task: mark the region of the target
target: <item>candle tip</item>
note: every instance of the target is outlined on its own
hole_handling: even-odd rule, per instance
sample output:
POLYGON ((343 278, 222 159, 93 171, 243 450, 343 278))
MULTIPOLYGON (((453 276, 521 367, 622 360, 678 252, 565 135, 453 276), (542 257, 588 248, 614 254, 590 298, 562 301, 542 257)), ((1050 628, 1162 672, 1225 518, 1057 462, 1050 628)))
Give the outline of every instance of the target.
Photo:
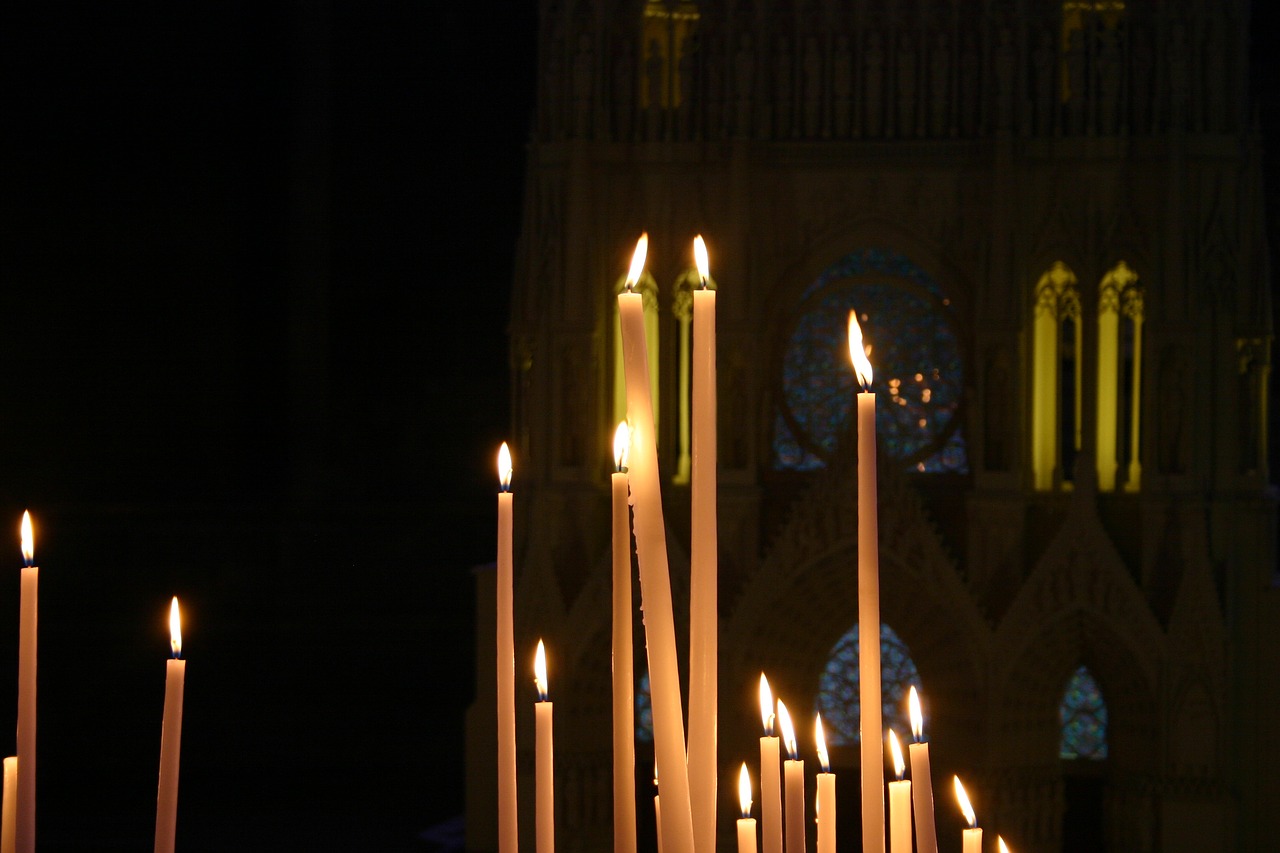
POLYGON ((887 738, 890 746, 890 750, 895 773, 898 780, 902 780, 905 772, 905 764, 899 742, 895 732, 889 728, 887 738))
POLYGON ((499 449, 497 457, 497 468, 500 485, 500 491, 508 493, 511 489, 511 483, 513 470, 511 454, 507 443, 504 441, 499 449))
POLYGON ((20 528, 21 550, 23 557, 25 566, 29 567, 34 564, 34 540, 32 524, 29 511, 24 510, 20 528))
POLYGON ((821 772, 826 773, 830 773, 830 764, 826 741, 820 713, 816 713, 815 738, 821 772))
POLYGON ((738 790, 741 813, 741 817, 745 819, 750 817, 752 798, 751 782, 745 761, 741 766, 738 790))
POLYGON ((763 672, 760 678, 759 695, 762 720, 766 738, 774 736, 775 713, 773 696, 766 677, 763 672))
POLYGON ((953 776, 956 798, 970 828, 974 828, 977 826, 976 815, 967 795, 964 787, 958 776, 953 776))
POLYGON ((539 639, 536 649, 534 665, 535 677, 535 683, 538 694, 538 702, 547 702, 548 692, 547 670, 545 649, 543 641, 539 639))
POLYGON ((869 391, 873 380, 873 371, 863 341, 862 331, 857 318, 857 311, 850 310, 848 318, 848 344, 852 362, 859 382, 864 392, 869 391))
POLYGON ((707 251, 705 242, 700 234, 694 237, 694 250, 695 262, 699 277, 701 289, 706 289, 708 285, 709 273, 709 264, 707 251))
POLYGON ((630 445, 631 431, 626 421, 624 420, 619 422, 615 432, 613 446, 615 463, 617 472, 621 473, 626 472, 630 445))
POLYGON ((635 285, 638 284, 643 271, 647 254, 648 238, 647 232, 643 232, 637 242, 626 281, 627 292, 631 292, 635 285))
POLYGON ((171 603, 169 622, 170 626, 172 655, 175 659, 180 658, 182 647, 181 622, 178 599, 174 596, 171 603))
POLYGON ((910 722, 913 739, 917 743, 923 741, 923 721, 921 705, 916 687, 913 684, 910 688, 908 698, 910 722))
POLYGON ((795 734, 790 715, 783 701, 779 698, 777 702, 777 718, 782 738, 788 753, 790 760, 794 761, 798 760, 798 751, 795 734))

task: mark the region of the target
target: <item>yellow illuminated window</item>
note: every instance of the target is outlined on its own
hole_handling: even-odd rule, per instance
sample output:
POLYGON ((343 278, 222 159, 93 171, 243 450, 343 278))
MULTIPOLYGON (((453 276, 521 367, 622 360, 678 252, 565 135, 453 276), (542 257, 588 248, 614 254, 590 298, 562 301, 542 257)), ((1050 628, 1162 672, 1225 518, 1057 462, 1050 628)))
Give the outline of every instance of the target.
POLYGON ((1051 490, 1056 484, 1067 485, 1072 479, 1074 459, 1081 446, 1082 424, 1082 340, 1080 296, 1075 274, 1059 260, 1036 283, 1033 326, 1032 427, 1032 467, 1034 487, 1038 490, 1051 490))
POLYGON ((1099 490, 1114 491, 1119 480, 1123 479, 1125 491, 1136 491, 1140 486, 1139 445, 1143 295, 1137 274, 1122 260, 1103 277, 1099 288, 1097 418, 1097 470, 1099 490))

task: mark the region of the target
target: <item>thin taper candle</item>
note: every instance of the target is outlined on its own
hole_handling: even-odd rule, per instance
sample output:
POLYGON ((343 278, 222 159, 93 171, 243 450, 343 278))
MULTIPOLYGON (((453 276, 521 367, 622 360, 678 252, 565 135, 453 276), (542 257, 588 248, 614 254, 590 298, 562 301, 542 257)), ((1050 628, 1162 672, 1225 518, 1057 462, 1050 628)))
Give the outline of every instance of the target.
POLYGON ((966 791, 959 778, 954 776, 954 787, 957 801, 968 824, 968 828, 964 829, 962 835, 963 848, 961 853, 982 853, 982 829, 977 826, 976 815, 967 795, 966 791))
POLYGON ((3 758, 3 792, 0 810, 0 853, 16 853, 16 814, 17 760, 16 756, 3 758))
POLYGON ((908 747, 911 768, 916 853, 937 853, 934 802, 931 779, 931 763, 928 743, 923 742, 923 716, 918 694, 914 685, 909 689, 908 704, 914 742, 908 747))
POLYGON ((17 734, 17 754, 18 758, 15 843, 18 853, 34 853, 36 826, 36 765, 38 592, 39 568, 34 565, 34 536, 29 512, 24 511, 21 528, 22 549, 25 567, 21 570, 17 734))
POLYGON ((739 799, 741 816, 737 822, 737 847, 738 853, 757 853, 756 836, 756 820, 750 816, 751 808, 751 784, 745 761, 741 767, 739 778, 739 799))
POLYGON ((715 851, 716 823, 718 696, 718 598, 716 380, 715 328, 716 292, 707 288, 709 274, 705 243, 699 235, 693 243, 701 287, 693 292, 692 449, 691 477, 690 626, 690 662, 688 772, 696 850, 715 851))
POLYGON ((871 391, 872 369, 865 352, 855 312, 849 312, 848 345, 862 391, 857 395, 858 521, 858 581, 862 836, 864 853, 885 853, 884 814, 880 641, 876 435, 875 429, 876 399, 871 391))
POLYGON ((644 622, 650 679, 656 764, 662 769, 663 814, 660 828, 666 853, 692 853, 694 848, 683 712, 661 491, 641 294, 631 291, 643 271, 647 234, 638 242, 626 288, 618 297, 627 397, 627 409, 632 431, 628 478, 633 501, 633 520, 644 610, 644 622))
POLYGON ((804 853, 806 846, 806 838, 804 784, 804 762, 799 758, 795 734, 789 714, 783 701, 779 699, 777 703, 778 722, 789 757, 784 763, 786 853, 804 853))
POLYGON ((182 641, 178 600, 175 596, 171 601, 170 624, 172 658, 167 661, 165 696, 163 717, 154 848, 155 853, 173 853, 175 845, 180 756, 186 660, 181 659, 182 641))
POLYGON ((780 739, 774 734, 775 714, 773 696, 766 676, 762 673, 760 678, 759 695, 764 735, 760 739, 760 782, 762 825, 762 853, 783 853, 783 832, 780 773, 780 739))
POLYGON ((509 449, 505 441, 499 450, 497 463, 499 476, 496 593, 496 655, 498 823, 498 853, 517 853, 518 843, 515 726, 512 521, 513 497, 510 489, 513 468, 509 449))
POLYGON ((548 686, 545 647, 540 638, 536 649, 534 669, 538 700, 535 705, 536 729, 535 761, 536 785, 535 795, 536 853, 555 853, 554 788, 553 703, 548 700, 548 686))
POLYGON ((836 853, 837 825, 836 779, 831 770, 824 732, 819 713, 815 723, 815 739, 819 761, 820 771, 817 776, 815 813, 817 818, 817 853, 836 853))
POLYGON ((902 778, 905 770, 905 762, 895 733, 890 729, 888 737, 896 778, 888 784, 889 796, 890 847, 891 853, 912 853, 912 829, 911 798, 912 782, 902 778))
POLYGON ((626 466, 630 437, 626 422, 620 422, 615 433, 614 454, 617 471, 611 476, 612 516, 612 619, 613 781, 613 824, 615 853, 635 853, 637 832, 635 791, 634 702, 632 617, 631 540, 626 466))

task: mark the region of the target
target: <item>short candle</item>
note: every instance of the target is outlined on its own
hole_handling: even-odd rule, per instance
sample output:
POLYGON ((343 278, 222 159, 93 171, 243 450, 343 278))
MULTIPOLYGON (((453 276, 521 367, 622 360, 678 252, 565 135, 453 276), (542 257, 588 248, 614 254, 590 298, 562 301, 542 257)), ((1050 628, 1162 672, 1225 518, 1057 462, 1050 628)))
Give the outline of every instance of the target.
POLYGON ((536 729, 535 764, 536 784, 535 796, 536 846, 537 853, 554 853, 555 839, 554 810, 553 727, 553 704, 548 699, 548 685, 546 659, 544 643, 540 638, 536 648, 534 667, 536 689, 539 696, 535 705, 536 729))
POLYGON ((786 840, 786 853, 804 853, 806 846, 804 783, 804 761, 799 759, 795 734, 790 715, 780 698, 777 702, 777 712, 778 722, 789 757, 784 763, 785 802, 786 812, 785 830, 786 840))
POLYGON ((954 786, 957 800, 965 817, 969 827, 963 831, 963 853, 982 853, 982 829, 977 827, 976 816, 963 785, 957 776, 954 776, 954 786))
POLYGON ((914 685, 909 690, 908 701, 912 732, 914 742, 909 747, 914 813, 915 841, 918 853, 937 853, 937 845, 929 747, 923 740, 923 717, 918 694, 914 685))
POLYGON ((756 820, 750 816, 751 808, 751 784, 745 761, 741 767, 739 778, 739 799, 741 816, 737 822, 738 853, 756 853, 756 820))
POLYGON ((905 768, 902 752, 895 733, 889 729, 888 738, 896 779, 889 783, 890 849, 894 853, 912 853, 912 827, 911 803, 912 782, 903 779, 905 768))
POLYGON ((817 775, 817 786, 815 807, 817 826, 817 853, 835 853, 837 820, 835 776, 831 771, 829 758, 820 714, 816 714, 815 738, 820 767, 820 771, 817 775))

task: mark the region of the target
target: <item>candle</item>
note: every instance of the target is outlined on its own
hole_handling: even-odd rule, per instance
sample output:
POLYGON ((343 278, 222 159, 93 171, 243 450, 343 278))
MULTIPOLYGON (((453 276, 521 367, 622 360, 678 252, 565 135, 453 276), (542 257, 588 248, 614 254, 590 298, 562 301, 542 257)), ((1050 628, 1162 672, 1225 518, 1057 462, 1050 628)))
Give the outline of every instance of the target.
POLYGON ((535 799, 536 813, 536 853, 554 853, 555 839, 554 803, 553 734, 553 704, 548 699, 548 685, 544 643, 540 638, 536 650, 534 668, 538 699, 535 705, 536 729, 535 763, 536 783, 535 799))
POLYGON ((831 771, 829 758, 820 714, 816 714, 815 738, 820 766, 820 771, 817 775, 817 787, 815 807, 817 822, 817 853, 836 853, 836 828, 837 824, 835 775, 831 771))
POLYGON ((16 813, 17 757, 5 757, 3 763, 3 797, 0 809, 0 853, 16 853, 16 813))
POLYGON ((883 751, 882 747, 879 588, 877 487, 876 470, 875 395, 870 390, 872 370, 864 349, 855 311, 850 311, 848 325, 848 341, 851 358, 862 390, 857 397, 858 497, 858 583, 860 710, 863 852, 884 853, 883 751))
POLYGON ((912 782, 903 779, 905 767, 901 750, 895 733, 891 729, 887 735, 897 780, 889 783, 890 849, 893 853, 912 853, 912 829, 911 798, 912 782))
POLYGON ((38 590, 39 568, 34 565, 34 536, 29 512, 24 511, 21 526, 21 546, 25 567, 21 570, 20 619, 17 727, 17 755, 18 759, 15 844, 18 853, 34 853, 36 822, 36 735, 38 590))
POLYGON ((923 722, 920 701, 914 684, 909 691, 909 711, 914 742, 909 747, 913 786, 914 818, 917 853, 937 853, 937 846, 929 748, 927 743, 923 742, 923 722))
POLYGON ((627 477, 627 454, 630 441, 630 432, 625 422, 620 422, 615 433, 614 454, 617 471, 611 476, 612 510, 613 698, 613 789, 614 853, 636 853, 636 814, 634 768, 634 686, 633 677, 630 528, 627 477))
POLYGON ((498 453, 497 464, 500 487, 498 498, 497 567, 496 588, 496 638, 498 794, 498 837, 499 853, 518 853, 517 820, 514 689, 512 514, 513 497, 510 489, 513 470, 510 450, 504 441, 498 453))
POLYGON ((690 669, 688 771, 695 842, 698 851, 715 851, 716 828, 718 681, 718 608, 716 376, 715 331, 716 292, 707 288, 709 272, 705 242, 697 235, 693 246, 701 287, 693 293, 692 450, 691 483, 690 622, 690 669))
POLYGON ((977 827, 976 816, 965 790, 959 778, 954 776, 954 786, 957 800, 970 828, 963 830, 963 844, 962 853, 982 853, 982 829, 977 827))
POLYGON ((789 757, 784 763, 784 774, 786 817, 785 824, 786 853, 804 853, 806 842, 804 790, 804 761, 799 759, 795 735, 790 716, 783 701, 780 698, 777 702, 777 716, 782 735, 789 757))
POLYGON ((644 621, 649 669, 656 763, 666 770, 662 781, 667 787, 661 829, 666 853, 692 853, 694 845, 684 733, 683 711, 675 641, 675 632, 657 456, 641 295, 632 291, 643 270, 648 235, 640 237, 628 276, 626 290, 618 296, 629 417, 632 430, 628 477, 633 501, 633 521, 644 608, 644 621))
POLYGON ((170 624, 172 657, 167 662, 158 789, 156 824, 154 846, 155 853, 173 853, 175 844, 180 752, 186 662, 181 657, 182 641, 178 600, 175 596, 171 601, 170 624))
POLYGON ((737 823, 738 853, 756 853, 756 820, 750 816, 751 808, 751 784, 745 761, 741 767, 739 779, 739 796, 741 816, 737 823))
POLYGON ((657 853, 663 853, 663 844, 662 821, 660 796, 657 764, 655 761, 654 770, 654 785, 655 789, 654 802, 656 841, 657 853))
POLYGON ((765 735, 760 738, 760 756, 763 853, 783 853, 783 841, 780 776, 780 739, 774 735, 775 718, 773 697, 766 677, 762 672, 759 687, 760 706, 765 735))

